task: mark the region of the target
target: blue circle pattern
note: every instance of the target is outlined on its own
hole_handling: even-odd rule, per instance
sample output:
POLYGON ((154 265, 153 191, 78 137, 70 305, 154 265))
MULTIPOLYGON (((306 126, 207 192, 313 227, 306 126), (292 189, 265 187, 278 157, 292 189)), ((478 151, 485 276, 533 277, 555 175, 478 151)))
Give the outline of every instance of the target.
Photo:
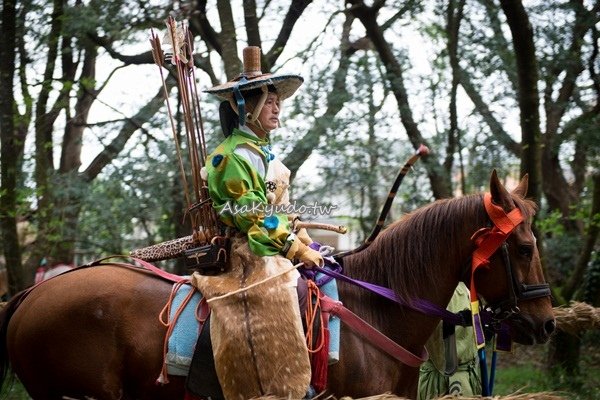
POLYGON ((269 230, 273 230, 277 228, 279 223, 279 219, 274 215, 273 215, 266 217, 264 220, 264 227, 269 230))
POLYGON ((213 157, 212 162, 213 167, 217 167, 221 162, 223 159, 224 158, 222 154, 218 154, 213 157))

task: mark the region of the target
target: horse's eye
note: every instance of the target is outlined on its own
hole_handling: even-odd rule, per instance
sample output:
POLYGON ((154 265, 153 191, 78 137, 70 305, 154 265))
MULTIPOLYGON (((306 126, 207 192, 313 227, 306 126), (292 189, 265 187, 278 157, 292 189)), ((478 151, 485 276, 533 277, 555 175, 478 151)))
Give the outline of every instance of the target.
POLYGON ((533 246, 531 245, 519 245, 518 248, 518 254, 523 257, 527 258, 531 258, 533 254, 533 246))

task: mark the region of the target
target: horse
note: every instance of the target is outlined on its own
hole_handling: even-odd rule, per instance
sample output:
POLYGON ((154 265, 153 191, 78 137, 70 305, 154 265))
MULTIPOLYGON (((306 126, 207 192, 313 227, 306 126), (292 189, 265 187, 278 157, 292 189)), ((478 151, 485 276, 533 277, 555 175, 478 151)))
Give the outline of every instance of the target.
MULTIPOLYGON (((126 269, 114 264, 73 270, 45 282, 28 293, 15 296, 0 313, 0 374, 3 384, 10 367, 34 399, 88 398, 107 399, 163 399, 184 398, 185 378, 172 376, 169 384, 157 385, 156 380, 163 365, 163 344, 166 328, 159 323, 158 315, 168 299, 173 284, 141 269, 126 269)), ((527 188, 526 176, 512 193, 505 189, 494 171, 490 180, 491 201, 506 211, 519 209, 524 219, 504 241, 509 246, 489 257, 488 264, 472 273, 471 260, 476 247, 471 235, 491 225, 480 194, 436 201, 406 215, 386 228, 368 248, 343 259, 345 275, 387 287, 408 301, 420 298, 445 308, 459 280, 474 285, 481 300, 492 307, 506 302, 515 291, 515 282, 521 288, 510 311, 503 316, 513 338, 518 344, 546 343, 555 328, 555 320, 531 226, 536 204, 524 198, 527 188), (528 296, 522 288, 546 286, 542 295, 528 296)), ((416 397, 419 369, 400 363, 342 324, 339 361, 328 369, 328 391, 337 396, 361 397, 388 392, 412 398, 416 397)), ((344 305, 394 341, 418 355, 440 318, 429 316, 343 282, 338 282, 339 293, 344 305)))

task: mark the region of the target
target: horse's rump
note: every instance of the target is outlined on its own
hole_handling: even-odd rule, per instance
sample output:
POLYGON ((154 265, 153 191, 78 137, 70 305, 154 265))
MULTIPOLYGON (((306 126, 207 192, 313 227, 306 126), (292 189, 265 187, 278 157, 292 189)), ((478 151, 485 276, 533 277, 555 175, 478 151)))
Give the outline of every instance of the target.
POLYGON ((14 371, 34 398, 51 398, 61 396, 105 398, 119 398, 130 382, 140 382, 140 386, 130 389, 143 398, 146 390, 156 390, 155 382, 163 362, 163 341, 166 330, 158 321, 158 316, 168 297, 172 284, 140 271, 115 266, 105 265, 76 270, 44 282, 29 292, 14 312, 9 322, 7 336, 7 350, 14 371))
MULTIPOLYGON (((243 398, 273 395, 284 397, 303 398, 310 384, 310 365, 299 313, 298 299, 296 289, 298 274, 292 271, 246 290, 211 302, 211 337, 217 373, 225 398, 243 398)), ((193 275, 192 281, 209 301, 214 298, 251 285, 288 269, 293 265, 281 256, 259 257, 251 253, 246 240, 234 239, 231 252, 231 271, 226 274, 217 276, 207 276, 193 275)))

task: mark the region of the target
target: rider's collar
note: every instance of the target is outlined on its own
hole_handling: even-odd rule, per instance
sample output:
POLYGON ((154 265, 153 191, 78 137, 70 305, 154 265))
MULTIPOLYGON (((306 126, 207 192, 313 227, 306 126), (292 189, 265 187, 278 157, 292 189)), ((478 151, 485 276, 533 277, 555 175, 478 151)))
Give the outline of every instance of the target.
POLYGON ((240 126, 237 130, 239 135, 245 137, 254 141, 261 146, 269 143, 269 141, 268 137, 264 139, 259 138, 247 125, 243 125, 245 126, 240 126))

